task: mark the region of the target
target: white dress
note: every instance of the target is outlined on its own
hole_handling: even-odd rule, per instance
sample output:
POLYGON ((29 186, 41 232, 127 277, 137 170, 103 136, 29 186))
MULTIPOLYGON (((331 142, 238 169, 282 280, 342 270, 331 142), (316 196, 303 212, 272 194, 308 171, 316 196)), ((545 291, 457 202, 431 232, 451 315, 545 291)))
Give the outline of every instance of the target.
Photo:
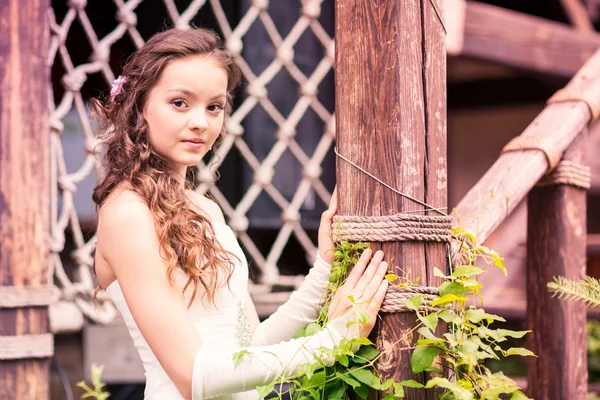
MULTIPOLYGON (((248 289, 248 267, 246 259, 232 230, 225 223, 217 222, 213 224, 217 239, 223 248, 235 254, 241 261, 236 263, 229 285, 218 290, 215 294, 215 304, 209 304, 206 300, 202 301, 202 292, 200 287, 193 303, 189 309, 189 314, 201 341, 202 346, 208 346, 212 348, 238 348, 250 346, 251 342, 251 335, 244 312, 244 303, 247 297, 248 289)), ((176 387, 163 369, 139 330, 126 303, 118 281, 114 281, 105 290, 108 295, 120 312, 141 358, 145 371, 146 381, 145 400, 183 400, 176 387)), ((253 390, 228 396, 219 397, 218 399, 249 400, 259 399, 258 393, 253 390)), ((174 277, 176 283, 183 288, 187 280, 183 270, 176 270, 174 277)))

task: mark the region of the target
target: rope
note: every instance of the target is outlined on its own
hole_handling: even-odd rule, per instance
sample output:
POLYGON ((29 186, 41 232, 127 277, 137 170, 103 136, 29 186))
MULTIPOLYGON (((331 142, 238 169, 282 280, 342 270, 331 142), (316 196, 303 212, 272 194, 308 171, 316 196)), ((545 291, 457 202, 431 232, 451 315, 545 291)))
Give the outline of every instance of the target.
POLYGON ((414 311, 406 306, 405 301, 410 299, 417 295, 422 295, 422 301, 418 309, 420 312, 433 312, 438 310, 435 307, 431 306, 431 302, 438 296, 438 289, 434 287, 413 286, 401 288, 394 286, 389 286, 380 310, 381 312, 392 313, 412 312, 414 311))
MULTIPOLYGON (((600 98, 595 91, 595 87, 587 82, 586 83, 584 78, 576 84, 571 83, 567 86, 557 91, 547 102, 547 104, 565 103, 572 102, 582 102, 590 109, 591 117, 590 124, 597 120, 600 116, 600 98)), ((576 76, 580 76, 585 77, 585 72, 584 74, 581 69, 576 76)), ((570 82, 576 82, 575 78, 570 82)))
POLYGON ((442 242, 450 242, 452 238, 450 233, 451 225, 451 217, 435 216, 424 216, 405 214, 399 214, 388 216, 335 216, 332 225, 332 232, 336 240, 384 242, 393 241, 419 241, 442 242))
POLYGON ((554 147, 545 137, 535 136, 517 136, 510 141, 502 150, 501 154, 514 151, 531 150, 539 150, 544 154, 548 163, 548 171, 552 171, 559 162, 562 156, 562 152, 554 147))
POLYGON ((543 187, 555 185, 567 185, 586 190, 591 187, 591 167, 575 162, 563 160, 564 161, 559 162, 555 169, 550 173, 546 175, 537 183, 536 187, 543 187))
POLYGON ((56 302, 59 297, 59 290, 57 287, 48 285, 49 286, 0 286, 0 308, 15 308, 41 306, 47 306, 56 302))
POLYGON ((46 358, 51 357, 54 353, 54 341, 53 336, 50 332, 46 334, 39 334, 11 336, 0 336, 0 360, 16 360, 30 358, 46 358))

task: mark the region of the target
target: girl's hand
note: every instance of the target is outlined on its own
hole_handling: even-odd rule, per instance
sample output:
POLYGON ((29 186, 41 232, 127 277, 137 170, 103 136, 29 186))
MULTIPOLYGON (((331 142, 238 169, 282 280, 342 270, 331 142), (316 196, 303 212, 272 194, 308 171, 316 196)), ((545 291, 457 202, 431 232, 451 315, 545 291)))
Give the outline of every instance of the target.
POLYGON ((348 276, 343 285, 339 288, 331 302, 328 313, 329 321, 341 317, 359 322, 359 333, 360 337, 367 337, 375 325, 377 315, 385 296, 388 286, 388 282, 385 278, 388 266, 387 262, 383 262, 383 253, 381 250, 376 252, 371 260, 372 249, 366 249, 348 276), (366 312, 367 318, 367 323, 360 322, 353 305, 356 305, 366 312))
POLYGON ((337 211, 337 188, 335 188, 332 194, 328 209, 322 213, 321 220, 318 232, 318 244, 320 257, 325 261, 330 264, 333 262, 334 258, 332 251, 334 249, 335 245, 331 236, 331 229, 333 218, 337 211))

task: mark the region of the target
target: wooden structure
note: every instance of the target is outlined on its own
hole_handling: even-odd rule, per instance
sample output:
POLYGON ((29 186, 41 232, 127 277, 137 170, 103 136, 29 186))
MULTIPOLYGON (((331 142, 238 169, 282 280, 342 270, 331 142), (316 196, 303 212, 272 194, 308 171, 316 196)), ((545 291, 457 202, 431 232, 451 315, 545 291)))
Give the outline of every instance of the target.
MULTIPOLYGON (((378 2, 337 0, 337 127, 340 153, 401 191, 437 208, 446 206, 445 136, 446 132, 443 45, 444 33, 448 55, 486 60, 510 68, 542 74, 553 80, 570 79, 600 46, 600 39, 578 1, 562 0, 572 26, 474 1, 450 0, 394 1, 378 2), (444 21, 442 25, 434 5, 444 21)), ((0 353, 6 354, 6 344, 13 340, 42 339, 45 350, 22 359, 0 360, 0 397, 47 399, 48 356, 52 353, 48 335, 46 307, 51 298, 30 300, 46 289, 47 277, 49 179, 40 165, 48 165, 47 142, 47 67, 45 59, 48 48, 47 1, 29 0, 25 3, 7 0, 0 10, 2 20, 11 22, 0 26, 0 38, 11 38, 0 47, 4 62, 0 67, 2 95, 0 106, 0 240, 0 353), (7 293, 15 286, 24 287, 29 300, 14 301, 7 307, 7 293)), ((558 211, 552 218, 540 208, 530 215, 531 224, 541 224, 542 231, 557 230, 552 239, 570 249, 566 258, 544 256, 545 246, 534 225, 530 228, 530 328, 537 332, 533 345, 540 358, 532 361, 528 390, 533 397, 581 399, 585 391, 585 350, 581 329, 554 321, 554 335, 547 335, 545 314, 557 312, 575 322, 584 319, 584 310, 552 300, 537 281, 558 272, 573 277, 581 273, 581 230, 585 220, 581 212, 584 194, 578 189, 558 188, 533 189, 529 201, 536 205, 547 194, 558 211), (580 213, 572 213, 566 204, 575 204, 580 213), (539 351, 540 344, 553 352, 539 351), (570 374, 556 374, 571 368, 570 374)), ((540 150, 505 152, 456 207, 462 221, 484 243, 548 171, 548 157, 540 150)), ((560 156, 569 146, 573 146, 564 158, 578 157, 576 139, 592 121, 594 109, 577 100, 580 93, 574 92, 572 97, 548 105, 523 133, 523 137, 544 137, 547 152, 560 156)), ((413 209, 416 204, 386 189, 340 159, 337 179, 342 196, 351 187, 365 188, 360 205, 347 196, 341 199, 340 212, 359 215, 390 214, 413 209)), ((434 284, 428 267, 443 265, 441 246, 429 244, 383 244, 387 253, 398 253, 398 266, 420 277, 422 283, 434 284)), ((72 97, 82 88, 81 74, 109 69, 106 54, 98 50, 88 71, 74 71, 70 64, 67 93, 72 97)), ((407 355, 396 350, 381 370, 399 380, 412 378, 407 355), (392 370, 392 363, 402 367, 392 370)), ((590 93, 600 93, 598 85, 599 55, 594 56, 570 86, 576 89, 584 79, 590 93)), ((389 326, 410 327, 414 319, 409 315, 392 315, 383 321, 378 342, 383 345, 396 334, 389 326)), ((318 84, 307 78, 302 87, 302 103, 313 103, 318 84)), ((314 25, 321 2, 307 1, 301 15, 314 25)), ((119 30, 135 29, 131 10, 119 10, 119 30)), ((281 116, 281 137, 293 142, 296 124, 281 116)), ((249 87, 249 101, 262 102, 267 93, 262 84, 249 87)), ((294 61, 289 51, 281 51, 267 72, 294 61)), ((282 202, 292 211, 285 213, 288 234, 297 227, 293 204, 282 202)), ((230 49, 239 57, 241 39, 225 29, 230 49)), ((85 8, 85 2, 69 2, 70 19, 85 8)), ((253 12, 264 17, 267 1, 251 5, 253 12)), ((261 168, 260 185, 269 186, 269 168, 261 168)), ((288 39, 273 42, 289 50, 296 42, 288 39)), ((234 228, 246 240, 244 224, 239 222, 234 228)), ((597 0, 587 0, 588 10, 598 10, 597 0)), ((235 137, 242 133, 241 125, 231 125, 235 137)), ((315 180, 319 171, 313 168, 306 177, 315 180)), ((224 207, 229 217, 240 210, 224 207)), ((302 203, 302 196, 294 197, 294 207, 302 203)), ((262 261, 274 268, 272 256, 262 261)), ((64 46, 62 35, 55 46, 64 46)), ((302 182, 305 193, 311 183, 302 182)), ((326 141, 318 150, 327 151, 326 141)), ((325 49, 333 54, 333 43, 325 49)))
MULTIPOLYGON (((443 21, 439 18, 435 7, 442 7, 440 2, 374 2, 365 0, 352 3, 341 1, 336 2, 336 122, 338 152, 359 166, 406 195, 445 211, 447 206, 446 169, 446 77, 443 21)), ((366 174, 342 159, 338 159, 337 180, 339 196, 339 215, 383 216, 420 210, 420 214, 436 214, 408 197, 402 196, 386 188, 366 174), (355 195, 358 187, 361 191, 361 197, 355 195)), ((413 314, 385 314, 377 332, 377 344, 389 352, 379 366, 382 376, 400 381, 407 379, 421 379, 411 374, 410 351, 405 350, 415 345, 416 337, 404 335, 417 324, 413 314)), ((422 285, 436 285, 432 267, 446 265, 445 257, 446 249, 444 243, 406 242, 387 242, 382 244, 374 243, 374 250, 381 247, 388 257, 397 257, 393 264, 400 277, 410 270, 410 279, 419 279, 422 285)), ((408 398, 417 398, 422 392, 407 389, 408 398)))
POLYGON ((53 353, 53 339, 48 326, 48 304, 52 297, 48 273, 50 192, 49 157, 47 83, 50 77, 47 62, 49 31, 46 12, 50 2, 43 0, 3 1, 0 10, 0 29, 2 62, 0 68, 0 195, 0 399, 49 399, 49 376, 50 358, 53 353))

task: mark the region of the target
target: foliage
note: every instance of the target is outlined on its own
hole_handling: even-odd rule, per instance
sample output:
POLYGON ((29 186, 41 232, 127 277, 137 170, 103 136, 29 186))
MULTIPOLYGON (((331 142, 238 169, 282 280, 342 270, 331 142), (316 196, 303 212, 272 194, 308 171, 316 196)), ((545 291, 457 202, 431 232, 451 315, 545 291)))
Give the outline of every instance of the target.
MULTIPOLYGON (((405 398, 404 388, 438 388, 440 399, 498 399, 503 395, 515 400, 527 398, 513 381, 500 372, 492 373, 484 364, 487 359, 499 359, 513 355, 534 356, 531 352, 523 348, 502 348, 502 343, 509 338, 522 338, 527 332, 492 328, 493 321, 505 321, 502 317, 486 313, 484 309, 469 305, 469 300, 477 297, 484 303, 480 292, 482 286, 477 278, 486 270, 476 266, 478 260, 487 266, 496 266, 506 274, 502 258, 492 250, 477 244, 474 236, 457 228, 453 233, 456 239, 460 240, 462 253, 466 262, 458 266, 447 276, 440 270, 436 268, 434 273, 444 281, 439 287, 439 295, 431 302, 437 311, 428 313, 418 310, 424 298, 419 295, 405 301, 406 306, 414 311, 417 319, 416 331, 420 335, 415 347, 405 348, 412 351, 411 363, 413 374, 428 372, 430 378, 424 384, 413 380, 398 382, 391 380, 382 381, 375 370, 375 363, 382 355, 368 339, 344 340, 332 350, 321 349, 323 355, 335 358, 333 366, 325 366, 324 360, 315 354, 316 363, 303 365, 303 374, 297 378, 281 376, 275 384, 257 388, 262 397, 272 391, 277 384, 290 383, 288 391, 293 400, 349 399, 352 393, 366 400, 369 388, 386 392, 386 400, 405 398), (443 322, 448 325, 448 332, 442 332, 438 327, 443 322), (449 370, 449 375, 444 376, 443 365, 449 370), (357 345, 363 345, 357 352, 357 345)), ((334 252, 335 260, 332 265, 330 284, 325 296, 325 304, 320 313, 318 321, 297 334, 297 337, 311 335, 319 331, 327 322, 328 306, 337 289, 343 284, 348 268, 356 263, 361 253, 369 244, 340 241, 334 252)), ((392 284, 403 287, 418 284, 408 276, 400 277, 390 273, 386 277, 392 284)), ((253 356, 250 352, 244 350, 236 354, 236 361, 240 363, 245 356, 253 356)), ((361 312, 360 305, 354 304, 359 316, 365 317, 367 313, 361 312)))
POLYGON ((600 321, 594 320, 587 320, 587 344, 588 366, 588 380, 591 382, 596 382, 600 381, 600 321))
POLYGON ((77 382, 77 386, 83 389, 84 393, 82 394, 81 399, 93 398, 97 400, 105 400, 109 398, 110 394, 103 391, 104 383, 102 383, 101 378, 103 371, 104 367, 92 363, 91 377, 93 389, 88 386, 84 381, 77 382))
POLYGON ((589 307, 600 308, 600 281, 587 275, 583 280, 574 281, 561 276, 560 276, 554 278, 553 282, 548 283, 548 288, 554 295, 567 300, 575 300, 583 303, 589 307))
POLYGON ((500 372, 492 373, 484 364, 487 359, 498 360, 512 355, 533 356, 530 351, 520 347, 504 349, 501 343, 510 338, 521 338, 528 332, 491 328, 495 321, 505 321, 502 317, 488 313, 483 309, 470 304, 469 299, 474 300, 477 296, 483 305, 483 299, 480 292, 482 286, 478 279, 488 266, 498 267, 506 274, 502 258, 494 251, 477 243, 474 236, 460 229, 455 229, 452 234, 461 244, 461 251, 466 261, 463 265, 455 266, 451 274, 447 276, 435 267, 434 274, 444 280, 439 287, 439 296, 431 304, 439 307, 437 311, 426 314, 417 309, 423 300, 419 295, 414 297, 405 304, 414 310, 420 323, 417 332, 421 335, 412 357, 412 368, 414 373, 436 370, 440 363, 449 369, 449 377, 436 376, 430 379, 424 387, 438 387, 446 390, 439 399, 498 399, 502 394, 509 395, 511 399, 523 399, 527 398, 513 381, 500 372), (448 324, 448 332, 439 335, 436 330, 441 320, 448 324), (479 260, 484 268, 476 265, 479 260), (438 356, 442 361, 435 361, 438 356))

